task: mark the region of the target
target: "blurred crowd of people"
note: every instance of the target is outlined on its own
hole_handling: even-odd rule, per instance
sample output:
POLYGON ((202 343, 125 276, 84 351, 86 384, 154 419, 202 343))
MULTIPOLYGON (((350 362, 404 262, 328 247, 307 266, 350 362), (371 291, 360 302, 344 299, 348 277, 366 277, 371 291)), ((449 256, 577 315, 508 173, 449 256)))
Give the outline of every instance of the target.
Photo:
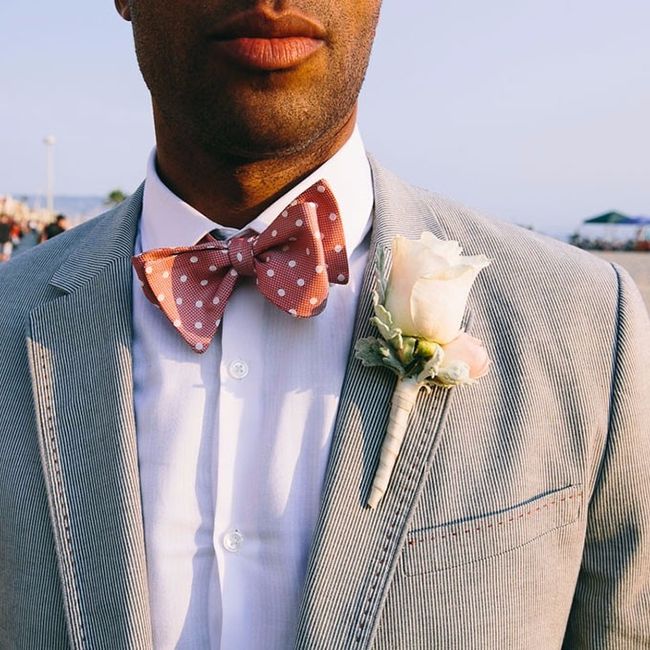
POLYGON ((615 238, 613 233, 608 237, 603 236, 595 237, 588 237, 578 232, 573 234, 569 238, 569 243, 581 249, 593 251, 650 251, 650 239, 648 239, 647 227, 638 229, 634 237, 621 237, 615 238))
POLYGON ((62 214, 57 215, 53 221, 45 225, 40 224, 34 220, 20 221, 6 214, 1 214, 0 219, 0 262, 8 261, 11 257, 22 253, 38 244, 62 233, 70 227, 68 219, 62 214))

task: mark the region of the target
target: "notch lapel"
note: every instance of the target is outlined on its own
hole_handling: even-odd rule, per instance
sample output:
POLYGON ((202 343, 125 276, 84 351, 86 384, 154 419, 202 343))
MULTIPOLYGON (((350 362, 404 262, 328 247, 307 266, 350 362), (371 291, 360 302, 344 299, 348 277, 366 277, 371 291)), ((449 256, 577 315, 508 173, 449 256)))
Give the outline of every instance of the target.
POLYGON ((75 648, 151 648, 151 640, 133 402, 131 344, 131 311, 132 275, 130 261, 142 200, 141 187, 132 198, 110 215, 99 218, 54 275, 50 284, 60 289, 59 297, 38 307, 31 314, 27 340, 39 432, 42 466, 48 492, 71 645, 75 648))
MULTIPOLYGON (((325 481, 323 498, 309 563, 299 623, 297 648, 312 650, 331 647, 368 648, 401 550, 405 542, 407 527, 441 436, 447 410, 455 392, 435 387, 429 394, 420 393, 387 491, 375 512, 365 507, 386 428, 395 379, 394 375, 381 368, 366 368, 355 358, 352 346, 346 372, 325 481)), ((432 209, 419 193, 380 168, 371 159, 375 194, 375 215, 368 263, 365 274, 352 343, 365 336, 376 335, 370 323, 373 310, 371 298, 374 269, 374 257, 377 247, 389 247, 393 237, 399 233, 414 240, 426 229, 445 239, 432 209)))

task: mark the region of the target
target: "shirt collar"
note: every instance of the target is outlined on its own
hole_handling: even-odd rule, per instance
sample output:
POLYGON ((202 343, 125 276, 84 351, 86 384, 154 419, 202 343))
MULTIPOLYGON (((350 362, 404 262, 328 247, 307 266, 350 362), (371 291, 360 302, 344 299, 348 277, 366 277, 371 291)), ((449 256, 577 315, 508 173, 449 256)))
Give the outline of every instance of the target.
MULTIPOLYGON (((323 179, 327 181, 338 202, 345 235, 346 246, 349 254, 362 242, 371 226, 371 214, 374 201, 371 171, 359 131, 356 127, 352 135, 339 151, 310 175, 288 191, 241 230, 252 229, 258 232, 265 230, 287 205, 318 180, 323 179)), ((157 173, 155 163, 156 152, 154 148, 149 158, 144 191, 142 215, 139 226, 139 239, 142 250, 167 247, 191 246, 220 224, 212 221, 178 197, 162 182, 157 173)), ((232 234, 239 232, 232 229, 232 234)))

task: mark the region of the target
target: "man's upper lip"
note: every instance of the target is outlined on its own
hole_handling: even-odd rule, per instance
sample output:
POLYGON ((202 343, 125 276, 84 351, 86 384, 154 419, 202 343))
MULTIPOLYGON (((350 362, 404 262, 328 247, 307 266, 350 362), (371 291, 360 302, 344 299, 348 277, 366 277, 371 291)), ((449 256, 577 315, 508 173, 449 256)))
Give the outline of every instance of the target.
POLYGON ((238 14, 228 19, 211 31, 210 36, 217 40, 228 40, 240 38, 281 38, 300 37, 316 39, 324 39, 326 35, 326 30, 320 23, 315 20, 297 12, 287 12, 275 17, 259 11, 252 11, 238 14))

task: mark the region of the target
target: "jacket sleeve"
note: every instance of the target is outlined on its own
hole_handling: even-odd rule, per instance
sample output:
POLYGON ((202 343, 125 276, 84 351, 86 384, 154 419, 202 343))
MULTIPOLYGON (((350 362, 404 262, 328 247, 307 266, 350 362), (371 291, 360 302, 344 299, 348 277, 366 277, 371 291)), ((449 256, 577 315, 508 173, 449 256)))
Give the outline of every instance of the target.
MULTIPOLYGON (((636 286, 624 270, 616 267, 619 283, 617 338, 613 362, 608 435, 589 506, 586 538, 581 567, 563 646, 568 650, 605 649, 609 650, 645 648, 650 647, 650 324, 647 312, 636 286)), ((594 354, 597 354, 598 341, 594 341, 594 354)))

